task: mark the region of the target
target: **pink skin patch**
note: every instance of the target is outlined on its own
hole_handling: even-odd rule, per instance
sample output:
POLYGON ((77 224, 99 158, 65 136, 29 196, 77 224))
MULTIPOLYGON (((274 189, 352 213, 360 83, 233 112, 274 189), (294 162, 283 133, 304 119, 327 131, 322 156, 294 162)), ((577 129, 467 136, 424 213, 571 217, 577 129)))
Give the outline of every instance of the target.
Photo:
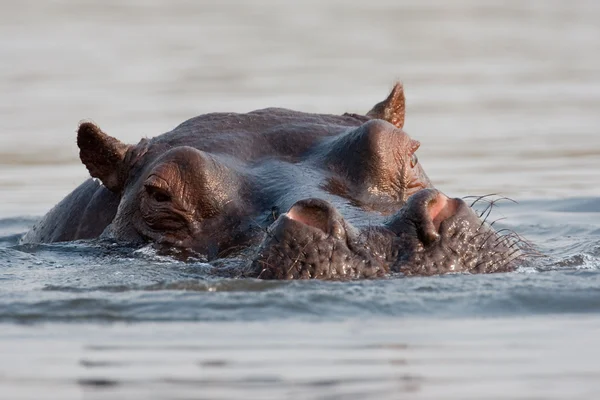
POLYGON ((304 207, 297 205, 294 206, 288 211, 287 216, 288 218, 319 229, 324 232, 328 232, 328 218, 322 210, 314 209, 308 209, 308 210, 304 207))
POLYGON ((438 193, 435 199, 428 204, 428 211, 436 231, 437 232, 439 231, 441 223, 448 218, 452 216, 456 213, 458 205, 456 200, 450 199, 442 193, 438 193))

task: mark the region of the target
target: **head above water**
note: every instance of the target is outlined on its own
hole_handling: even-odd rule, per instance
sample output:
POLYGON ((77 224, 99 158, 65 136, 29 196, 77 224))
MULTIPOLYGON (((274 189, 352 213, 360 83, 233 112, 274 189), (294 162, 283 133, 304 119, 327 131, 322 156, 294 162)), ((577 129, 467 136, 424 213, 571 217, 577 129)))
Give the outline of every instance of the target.
MULTIPOLYGON (((405 116, 405 99, 402 85, 397 84, 388 97, 364 115, 346 114, 341 116, 303 113, 284 109, 263 109, 244 114, 224 113, 207 114, 186 121, 171 131, 151 139, 144 139, 136 145, 125 144, 106 134, 95 124, 86 121, 79 126, 77 138, 81 159, 93 178, 100 180, 102 184, 85 183, 66 199, 68 210, 73 202, 88 202, 82 216, 72 237, 62 234, 61 239, 92 238, 101 231, 103 237, 138 245, 150 242, 160 247, 192 250, 210 261, 235 257, 244 261, 243 274, 265 278, 356 278, 378 276, 395 270, 409 274, 429 274, 456 271, 490 272, 510 268, 513 263, 502 263, 502 246, 489 252, 482 238, 491 243, 494 233, 460 200, 451 200, 434 190, 416 155, 420 144, 403 131, 405 116), (87 225, 95 210, 106 216, 92 220, 93 229, 87 225), (476 251, 466 244, 476 242, 482 247, 476 251), (93 192, 86 197, 77 190, 93 192)), ((36 239, 36 228, 25 240, 36 239)), ((50 223, 52 211, 40 224, 50 223)), ((44 227, 38 227, 37 232, 45 232, 44 227)))

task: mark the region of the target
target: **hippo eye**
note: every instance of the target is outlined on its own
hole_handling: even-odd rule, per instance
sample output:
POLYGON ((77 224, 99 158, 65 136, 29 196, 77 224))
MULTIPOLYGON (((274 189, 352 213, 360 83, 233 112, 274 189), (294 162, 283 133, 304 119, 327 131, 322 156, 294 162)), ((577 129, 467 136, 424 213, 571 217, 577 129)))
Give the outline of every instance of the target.
POLYGON ((147 185, 145 187, 146 191, 151 198, 155 201, 160 203, 167 202, 171 200, 171 195, 164 190, 155 186, 147 185))
POLYGON ((417 165, 418 161, 418 158, 414 152, 411 157, 411 168, 413 168, 417 165))

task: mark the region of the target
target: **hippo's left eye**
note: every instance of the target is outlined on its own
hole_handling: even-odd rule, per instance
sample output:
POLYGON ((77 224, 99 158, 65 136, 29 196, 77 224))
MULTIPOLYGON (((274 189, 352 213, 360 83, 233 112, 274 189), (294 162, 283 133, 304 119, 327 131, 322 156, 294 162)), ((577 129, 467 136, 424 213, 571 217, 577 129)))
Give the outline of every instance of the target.
POLYGON ((145 185, 145 187, 146 191, 151 198, 155 201, 160 203, 167 202, 171 200, 171 195, 164 190, 160 188, 153 186, 149 185, 145 185))
POLYGON ((418 158, 414 152, 411 157, 411 168, 413 168, 417 165, 418 161, 418 158))

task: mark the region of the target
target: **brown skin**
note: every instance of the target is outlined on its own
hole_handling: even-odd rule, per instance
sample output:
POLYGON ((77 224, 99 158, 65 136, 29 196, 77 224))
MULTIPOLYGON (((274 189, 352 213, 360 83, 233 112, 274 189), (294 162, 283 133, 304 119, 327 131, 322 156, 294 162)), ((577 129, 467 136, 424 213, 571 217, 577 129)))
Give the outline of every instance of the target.
MULTIPOLYGON (((283 278, 343 278, 370 277, 401 269, 396 262, 409 253, 416 254, 416 245, 384 224, 395 215, 418 215, 419 207, 402 209, 408 199, 431 185, 415 154, 420 144, 403 131, 405 100, 402 86, 397 84, 388 97, 363 116, 351 114, 342 115, 309 114, 283 109, 264 109, 245 114, 223 113, 207 114, 188 120, 171 131, 151 139, 144 139, 136 145, 127 145, 106 134, 89 121, 80 125, 77 138, 81 159, 92 176, 103 182, 86 181, 52 210, 23 238, 23 242, 48 242, 102 237, 137 245, 151 242, 162 248, 188 249, 214 261, 229 257, 246 260, 240 273, 252 276, 283 278), (303 262, 309 267, 293 272, 299 261, 288 264, 290 259, 301 260, 307 248, 319 257, 303 262), (293 218, 278 215, 287 209, 293 218)), ((419 268, 414 265, 402 271, 408 273, 419 268)))

